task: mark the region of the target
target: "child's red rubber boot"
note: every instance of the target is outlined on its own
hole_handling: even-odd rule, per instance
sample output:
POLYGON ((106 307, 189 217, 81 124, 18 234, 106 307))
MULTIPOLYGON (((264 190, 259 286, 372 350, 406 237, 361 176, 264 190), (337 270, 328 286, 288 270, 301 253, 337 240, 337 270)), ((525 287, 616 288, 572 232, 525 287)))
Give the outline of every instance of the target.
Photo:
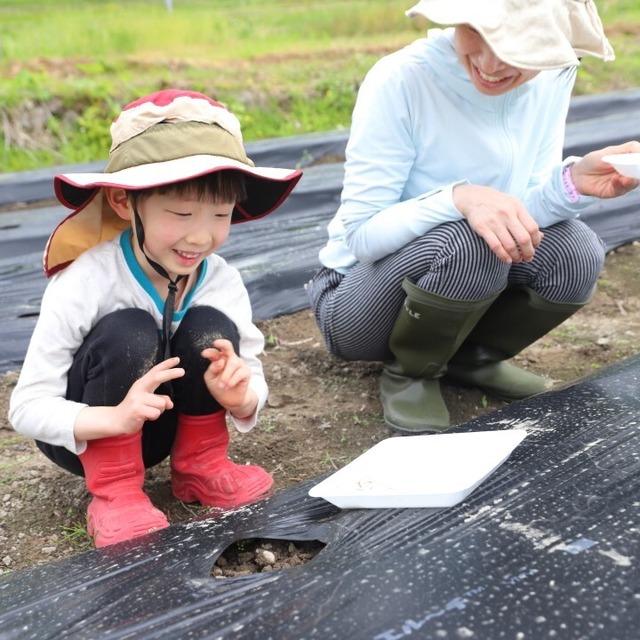
POLYGON ((229 435, 223 410, 212 414, 200 416, 179 415, 177 432, 171 453, 172 489, 174 496, 184 502, 199 502, 203 505, 228 509, 246 504, 265 494, 273 484, 273 479, 262 467, 251 465, 238 465, 228 460, 229 435))
POLYGON ((88 445, 85 452, 79 456, 84 469, 87 489, 94 496, 87 509, 87 529, 96 547, 102 547, 137 537, 169 526, 167 519, 161 511, 154 507, 148 497, 142 492, 145 471, 141 451, 141 431, 136 434, 113 437, 88 441, 88 445))

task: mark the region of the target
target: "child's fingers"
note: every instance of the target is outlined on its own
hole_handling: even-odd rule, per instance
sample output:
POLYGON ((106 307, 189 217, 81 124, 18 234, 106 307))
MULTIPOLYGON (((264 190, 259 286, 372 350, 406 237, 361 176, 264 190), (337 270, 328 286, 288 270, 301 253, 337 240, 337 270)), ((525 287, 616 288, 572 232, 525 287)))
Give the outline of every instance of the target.
POLYGON ((233 372, 228 381, 229 386, 232 387, 247 383, 249 380, 251 375, 250 371, 247 367, 243 366, 238 366, 233 372))
POLYGON ((218 377, 217 384, 220 389, 231 389, 247 382, 250 377, 250 372, 246 366, 242 362, 242 361, 236 358, 236 359, 227 362, 225 367, 218 377))
POLYGON ((166 401, 163 396, 157 396, 159 402, 149 402, 142 408, 141 412, 141 416, 144 421, 154 421, 159 418, 162 413, 168 409, 166 401))
POLYGON ((151 368, 145 375, 154 374, 160 374, 167 371, 175 370, 180 361, 179 357, 175 356, 162 361, 151 368))
POLYGON ((169 396, 165 395, 161 395, 160 397, 162 398, 164 402, 164 406, 163 411, 171 410, 174 406, 174 404, 172 400, 169 396))
POLYGON ((221 351, 216 348, 213 347, 204 349, 201 353, 201 356, 213 362, 218 361, 224 357, 221 351))
POLYGON ((224 339, 218 339, 213 342, 213 347, 219 350, 222 355, 226 357, 230 357, 235 355, 235 351, 231 341, 224 339))
POLYGON ((226 361, 221 359, 222 360, 215 360, 210 363, 207 369, 207 373, 212 377, 217 377, 223 372, 225 367, 226 361))
POLYGON ((145 390, 152 393, 162 384, 171 380, 184 376, 186 370, 176 366, 180 360, 177 356, 163 361, 153 367, 136 382, 145 390))

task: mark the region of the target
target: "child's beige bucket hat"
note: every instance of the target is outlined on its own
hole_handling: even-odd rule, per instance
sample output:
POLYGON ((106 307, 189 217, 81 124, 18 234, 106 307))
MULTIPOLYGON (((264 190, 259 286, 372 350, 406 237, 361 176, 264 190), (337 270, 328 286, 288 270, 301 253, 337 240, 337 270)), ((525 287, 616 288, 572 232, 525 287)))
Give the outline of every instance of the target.
POLYGON ((74 211, 59 224, 50 237, 44 255, 44 269, 48 276, 64 268, 83 252, 100 242, 111 239, 130 226, 129 222, 122 219, 112 210, 103 194, 102 187, 116 187, 135 190, 170 184, 228 169, 240 171, 246 176, 247 199, 234 207, 232 223, 259 218, 271 212, 283 202, 300 179, 302 172, 298 170, 256 166, 247 156, 244 148, 239 121, 226 107, 200 93, 175 90, 164 90, 143 97, 127 105, 111 126, 112 145, 105 173, 77 173, 57 175, 54 179, 55 194, 60 203, 74 211))

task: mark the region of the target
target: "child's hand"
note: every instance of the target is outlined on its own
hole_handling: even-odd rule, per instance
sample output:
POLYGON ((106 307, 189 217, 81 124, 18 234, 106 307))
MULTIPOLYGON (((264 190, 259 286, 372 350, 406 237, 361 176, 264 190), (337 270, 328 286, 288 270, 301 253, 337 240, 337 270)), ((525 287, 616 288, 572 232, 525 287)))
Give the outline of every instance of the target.
POLYGON ((248 387, 252 372, 243 359, 235 353, 232 343, 224 338, 213 341, 213 348, 207 348, 200 354, 211 362, 205 373, 204 380, 210 393, 218 402, 235 416, 239 418, 246 418, 254 413, 257 405, 257 399, 248 387))
POLYGON ((135 433, 141 429, 145 421, 152 421, 158 419, 163 412, 173 408, 173 402, 169 396, 155 393, 156 389, 162 384, 174 379, 184 376, 185 372, 183 368, 176 367, 179 362, 179 357, 172 357, 154 366, 133 384, 123 401, 115 407, 116 415, 116 420, 122 427, 125 434, 135 433))
POLYGON ((167 396, 153 393, 160 385, 171 380, 184 376, 185 372, 183 368, 177 367, 180 358, 172 357, 153 367, 132 385, 123 401, 116 406, 87 406, 80 411, 74 425, 74 437, 80 441, 137 433, 143 426, 145 421, 157 419, 164 411, 173 408, 173 401, 167 396))

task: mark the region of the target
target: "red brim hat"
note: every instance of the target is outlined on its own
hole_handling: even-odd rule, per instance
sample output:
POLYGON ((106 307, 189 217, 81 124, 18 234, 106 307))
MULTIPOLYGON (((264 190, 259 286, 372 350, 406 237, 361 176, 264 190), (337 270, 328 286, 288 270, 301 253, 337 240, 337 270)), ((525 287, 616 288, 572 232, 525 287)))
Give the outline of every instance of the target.
POLYGON ((111 239, 130 226, 129 221, 123 220, 110 208, 101 188, 110 187, 137 190, 173 184, 223 170, 237 171, 245 175, 247 198, 235 206, 232 217, 232 224, 259 218, 272 212, 285 200, 302 176, 299 170, 255 166, 245 153, 238 120, 223 106, 199 93, 168 90, 146 96, 128 105, 111 126, 113 143, 105 173, 78 173, 57 175, 54 180, 55 194, 60 203, 74 211, 59 224, 50 237, 44 255, 44 267, 47 277, 66 267, 83 252, 100 242, 111 239))

